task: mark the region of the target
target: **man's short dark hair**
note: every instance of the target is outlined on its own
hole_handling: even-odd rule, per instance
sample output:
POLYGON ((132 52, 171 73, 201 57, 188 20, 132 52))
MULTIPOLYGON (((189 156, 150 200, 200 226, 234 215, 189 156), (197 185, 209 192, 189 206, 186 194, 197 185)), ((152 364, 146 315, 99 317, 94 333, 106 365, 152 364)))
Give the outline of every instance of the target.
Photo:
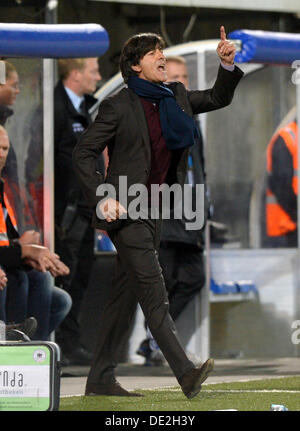
POLYGON ((139 74, 133 70, 130 66, 138 65, 140 61, 145 55, 148 52, 156 48, 163 49, 165 48, 165 43, 163 39, 160 35, 153 33, 142 33, 135 35, 128 39, 123 48, 120 59, 120 68, 125 84, 130 76, 136 76, 139 74))

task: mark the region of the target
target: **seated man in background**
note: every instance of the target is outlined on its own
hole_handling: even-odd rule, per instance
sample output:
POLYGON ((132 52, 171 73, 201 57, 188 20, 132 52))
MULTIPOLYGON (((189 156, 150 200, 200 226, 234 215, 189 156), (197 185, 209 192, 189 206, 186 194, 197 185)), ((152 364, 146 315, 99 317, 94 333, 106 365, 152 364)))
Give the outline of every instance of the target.
MULTIPOLYGON (((6 324, 0 318, 0 327, 4 324, 5 328, 5 339, 14 340, 21 336, 22 338, 25 334, 24 338, 29 337, 31 338, 36 331, 37 327, 37 320, 33 317, 29 317, 23 322, 16 324, 17 323, 10 324, 6 324)), ((7 282, 7 277, 5 272, 0 266, 0 292, 6 288, 7 282)), ((5 313, 4 309, 5 301, 3 301, 4 295, 0 295, 0 312, 2 317, 5 313)), ((4 334, 0 330, 1 338, 4 334)))
MULTIPOLYGON (((14 114, 13 107, 20 92, 19 76, 17 70, 13 64, 7 61, 4 61, 5 67, 5 84, 0 84, 0 126, 6 127, 7 120, 14 114)), ((19 230, 21 222, 23 223, 23 217, 21 221, 22 210, 20 200, 20 188, 16 152, 14 147, 11 142, 6 163, 1 174, 4 179, 9 181, 9 188, 6 189, 6 194, 10 202, 18 216, 19 230)))
MULTIPOLYGON (((33 231, 26 231, 22 236, 18 235, 16 218, 4 191, 4 182, 1 176, 0 181, 0 264, 5 271, 7 279, 6 288, 0 291, 0 321, 22 322, 30 316, 34 317, 37 321, 38 327, 33 339, 47 340, 51 332, 57 328, 64 319, 71 307, 71 299, 68 293, 52 285, 51 277, 62 276, 69 274, 69 268, 62 262, 57 254, 51 253, 49 249, 39 244, 40 233, 33 231)), ((9 140, 6 130, 0 125, 0 176, 5 165, 9 149, 9 140)))
MULTIPOLYGON (((10 147, 5 166, 2 171, 2 176, 5 181, 5 192, 17 216, 19 232, 23 232, 28 226, 36 228, 42 226, 39 219, 36 218, 34 213, 36 197, 34 193, 35 189, 30 188, 30 195, 19 180, 18 169, 18 164, 16 150, 19 146, 12 143, 10 138, 10 147)), ((14 64, 4 60, 5 68, 5 84, 0 84, 0 125, 6 127, 7 122, 14 115, 14 106, 20 91, 20 85, 18 72, 14 64)), ((44 130, 39 122, 39 118, 40 112, 35 113, 34 123, 35 129, 35 136, 40 139, 40 131, 44 130)), ((34 158, 35 165, 30 164, 31 175, 34 175, 38 161, 34 158)), ((36 145, 34 154, 38 153, 39 148, 35 139, 34 145, 36 145)), ((38 214, 44 210, 41 204, 41 209, 38 214)), ((20 145, 24 145, 23 141, 20 145)), ((41 200, 37 204, 41 203, 41 200)))

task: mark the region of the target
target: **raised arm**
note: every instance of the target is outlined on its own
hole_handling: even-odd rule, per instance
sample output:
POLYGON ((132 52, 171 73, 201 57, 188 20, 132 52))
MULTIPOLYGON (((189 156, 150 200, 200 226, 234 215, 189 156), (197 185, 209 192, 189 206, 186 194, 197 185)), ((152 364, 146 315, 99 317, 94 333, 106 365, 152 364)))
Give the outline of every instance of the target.
POLYGON ((218 72, 217 78, 213 87, 207 90, 201 91, 188 91, 188 97, 194 114, 198 114, 215 110, 228 106, 231 102, 233 98, 235 89, 243 75, 243 73, 236 65, 233 71, 229 71, 220 66, 218 72))
POLYGON ((227 40, 224 26, 221 26, 220 31, 220 41, 217 47, 217 53, 221 62, 216 80, 214 86, 210 89, 202 91, 190 91, 188 95, 194 114, 198 114, 203 112, 207 112, 225 107, 231 103, 235 89, 243 75, 243 72, 236 66, 234 66, 235 49, 235 45, 227 40))

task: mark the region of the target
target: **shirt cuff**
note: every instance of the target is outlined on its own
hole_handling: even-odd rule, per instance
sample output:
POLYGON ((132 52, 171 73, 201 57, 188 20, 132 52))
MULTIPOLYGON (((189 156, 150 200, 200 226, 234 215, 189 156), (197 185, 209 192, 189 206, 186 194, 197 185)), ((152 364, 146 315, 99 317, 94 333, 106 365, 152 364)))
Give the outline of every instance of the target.
POLYGON ((221 66, 226 70, 230 71, 234 71, 235 66, 234 64, 232 65, 225 65, 225 64, 221 62, 221 66))

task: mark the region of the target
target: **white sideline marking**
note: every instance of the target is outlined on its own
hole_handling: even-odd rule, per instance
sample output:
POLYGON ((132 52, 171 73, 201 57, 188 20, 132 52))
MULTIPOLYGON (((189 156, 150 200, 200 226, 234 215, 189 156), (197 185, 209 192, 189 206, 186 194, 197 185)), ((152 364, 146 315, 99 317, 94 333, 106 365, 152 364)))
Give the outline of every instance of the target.
MULTIPOLYGON (((285 390, 269 389, 271 390, 265 389, 260 390, 252 389, 224 389, 215 389, 217 390, 211 389, 207 389, 203 388, 201 392, 220 393, 243 393, 247 392, 252 393, 293 393, 300 394, 300 390, 285 390)), ((181 391, 181 389, 172 387, 173 388, 153 388, 158 391, 164 391, 162 390, 167 389, 170 391, 175 391, 173 392, 181 391)))
POLYGON ((69 395, 60 395, 60 398, 64 398, 75 397, 79 397, 84 396, 83 392, 82 394, 75 394, 71 395, 73 394, 69 395))
POLYGON ((294 393, 299 394, 300 392, 300 390, 281 390, 273 389, 268 390, 268 389, 263 390, 259 390, 253 389, 254 390, 249 389, 233 390, 208 390, 204 389, 205 392, 209 392, 228 393, 242 393, 246 392, 251 393, 294 393))

